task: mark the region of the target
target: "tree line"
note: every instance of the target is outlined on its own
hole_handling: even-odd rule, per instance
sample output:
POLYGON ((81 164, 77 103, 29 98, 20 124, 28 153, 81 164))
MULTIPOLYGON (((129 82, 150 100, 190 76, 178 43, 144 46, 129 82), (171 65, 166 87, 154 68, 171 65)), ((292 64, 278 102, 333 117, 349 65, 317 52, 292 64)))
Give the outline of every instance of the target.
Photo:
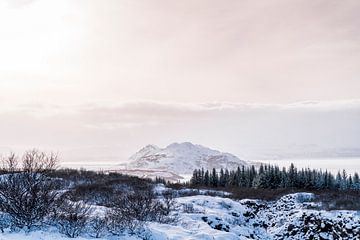
POLYGON ((211 171, 202 169, 198 169, 194 170, 190 183, 191 186, 218 187, 235 187, 244 188, 267 189, 284 189, 288 188, 320 190, 324 189, 355 190, 360 190, 360 181, 359 174, 349 175, 344 169, 341 173, 340 171, 335 175, 328 171, 317 170, 308 168, 297 169, 294 164, 291 164, 289 168, 280 168, 275 165, 265 165, 261 164, 258 168, 254 166, 246 167, 245 166, 239 167, 235 170, 221 169, 217 171, 214 167, 211 171))

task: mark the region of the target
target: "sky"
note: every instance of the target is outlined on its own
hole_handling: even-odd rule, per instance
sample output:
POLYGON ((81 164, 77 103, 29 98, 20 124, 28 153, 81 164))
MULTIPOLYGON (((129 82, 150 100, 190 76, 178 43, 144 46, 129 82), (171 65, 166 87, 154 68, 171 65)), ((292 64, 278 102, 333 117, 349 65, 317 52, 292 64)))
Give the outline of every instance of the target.
POLYGON ((211 0, 62 0, 0 0, 0 152, 19 151, 33 147, 60 152, 64 161, 124 161, 133 153, 144 145, 151 143, 164 147, 173 142, 189 141, 232 153, 247 159, 318 156, 360 156, 360 14, 360 1, 356 0, 292 0, 274 0, 270 1, 234 0, 219 1, 211 0))

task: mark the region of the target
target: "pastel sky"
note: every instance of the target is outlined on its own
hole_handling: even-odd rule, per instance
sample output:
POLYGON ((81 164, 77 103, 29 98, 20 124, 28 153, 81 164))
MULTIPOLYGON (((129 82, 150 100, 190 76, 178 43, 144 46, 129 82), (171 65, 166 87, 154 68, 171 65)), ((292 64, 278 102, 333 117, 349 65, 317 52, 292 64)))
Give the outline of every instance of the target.
POLYGON ((273 156, 306 155, 308 151, 322 156, 345 155, 360 155, 360 1, 356 0, 270 0, 257 1, 249 0, 74 0, 0 0, 0 148, 3 152, 34 147, 59 151, 65 160, 97 161, 124 160, 144 144, 152 143, 164 146, 174 141, 190 141, 233 153, 251 159, 273 156))

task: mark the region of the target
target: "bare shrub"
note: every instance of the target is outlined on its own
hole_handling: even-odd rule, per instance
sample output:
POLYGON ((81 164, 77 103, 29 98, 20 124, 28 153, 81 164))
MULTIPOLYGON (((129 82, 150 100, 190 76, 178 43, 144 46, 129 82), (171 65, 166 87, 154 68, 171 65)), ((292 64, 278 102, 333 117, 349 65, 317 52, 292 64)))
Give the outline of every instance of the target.
POLYGON ((174 221, 169 216, 173 208, 173 198, 169 195, 162 200, 157 198, 150 187, 144 190, 137 190, 120 196, 114 203, 111 210, 107 214, 109 231, 114 234, 119 234, 125 231, 135 234, 142 231, 143 233, 146 222, 153 221, 167 223, 174 221))
POLYGON ((10 219, 8 215, 9 214, 0 213, 0 230, 3 234, 4 232, 4 230, 9 227, 10 227, 10 219))
POLYGON ((177 210, 176 203, 174 199, 175 192, 171 191, 167 191, 162 194, 162 198, 159 202, 158 200, 154 211, 155 215, 155 219, 152 220, 154 220, 161 223, 165 223, 167 224, 174 223, 178 220, 178 216, 176 215, 171 215, 171 213, 176 211, 177 210))
POLYGON ((106 218, 102 218, 97 216, 93 218, 92 218, 90 222, 89 226, 91 230, 91 235, 96 238, 100 238, 101 237, 105 234, 107 226, 107 222, 106 218))
POLYGON ((48 154, 35 149, 33 150, 28 151, 23 155, 22 162, 22 169, 24 172, 37 173, 45 173, 53 170, 56 169, 58 162, 58 155, 54 153, 50 153, 48 154))
POLYGON ((114 187, 109 184, 104 183, 100 182, 97 182, 93 183, 81 184, 79 185, 74 187, 69 193, 71 200, 75 201, 86 200, 86 202, 93 204, 100 205, 107 205, 112 202, 112 196, 114 195, 115 191, 114 187))
POLYGON ((111 210, 107 212, 107 217, 109 225, 109 231, 114 234, 117 235, 127 231, 130 233, 134 234, 142 230, 142 228, 145 224, 146 220, 150 220, 150 210, 152 207, 152 198, 148 194, 142 193, 133 193, 129 194, 125 194, 118 199, 115 204, 111 210))
POLYGON ((134 224, 136 223, 131 220, 125 219, 121 216, 119 211, 116 211, 118 210, 114 208, 109 210, 106 213, 106 217, 105 217, 107 224, 107 229, 111 234, 116 235, 120 235, 131 228, 134 232, 135 231, 135 227, 137 228, 142 225, 138 224, 134 224))
POLYGON ((183 206, 183 212, 186 213, 194 213, 196 212, 194 208, 193 204, 189 203, 185 204, 183 206))
POLYGON ((2 159, 2 165, 4 172, 8 173, 15 172, 18 168, 18 158, 15 153, 10 153, 7 157, 2 159))
POLYGON ((84 230, 89 219, 90 211, 90 207, 85 204, 81 202, 72 202, 65 199, 58 207, 56 215, 57 226, 58 226, 60 232, 71 238, 78 237, 84 230))
POLYGON ((52 180, 45 174, 50 171, 51 171, 55 168, 57 161, 57 156, 54 154, 46 154, 36 150, 32 150, 25 153, 22 159, 22 164, 23 168, 17 169, 18 164, 16 155, 12 154, 4 161, 8 173, 1 176, 0 181, 0 207, 3 212, 7 213, 10 217, 11 224, 13 228, 25 228, 28 230, 37 225, 41 225, 44 218, 51 210, 54 204, 57 193, 53 190, 54 188, 52 180))

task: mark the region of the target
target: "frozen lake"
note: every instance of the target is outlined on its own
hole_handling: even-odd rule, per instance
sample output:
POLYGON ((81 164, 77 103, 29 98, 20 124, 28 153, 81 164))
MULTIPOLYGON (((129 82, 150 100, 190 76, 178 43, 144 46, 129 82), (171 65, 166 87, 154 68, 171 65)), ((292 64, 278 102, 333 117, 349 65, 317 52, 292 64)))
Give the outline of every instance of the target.
MULTIPOLYGON (((322 159, 292 159, 270 160, 255 160, 258 162, 268 163, 277 165, 280 167, 289 167, 291 163, 294 163, 297 168, 300 169, 302 168, 321 169, 330 171, 335 174, 340 170, 344 169, 350 174, 356 172, 360 173, 360 158, 324 158, 322 159)), ((61 167, 78 168, 76 169, 83 168, 90 170, 105 170, 118 169, 120 162, 110 161, 105 162, 65 162, 61 163, 61 167)))
POLYGON ((73 168, 78 169, 83 168, 88 170, 92 170, 96 171, 101 170, 111 170, 119 167, 120 162, 107 161, 105 162, 62 162, 60 163, 60 167, 65 168, 73 168))
POLYGON ((325 170, 326 169, 331 172, 335 174, 340 170, 344 169, 350 174, 356 172, 360 173, 360 158, 323 158, 319 159, 293 159, 271 160, 259 160, 259 162, 275 164, 281 167, 288 167, 293 162, 297 168, 302 168, 321 169, 325 170))

